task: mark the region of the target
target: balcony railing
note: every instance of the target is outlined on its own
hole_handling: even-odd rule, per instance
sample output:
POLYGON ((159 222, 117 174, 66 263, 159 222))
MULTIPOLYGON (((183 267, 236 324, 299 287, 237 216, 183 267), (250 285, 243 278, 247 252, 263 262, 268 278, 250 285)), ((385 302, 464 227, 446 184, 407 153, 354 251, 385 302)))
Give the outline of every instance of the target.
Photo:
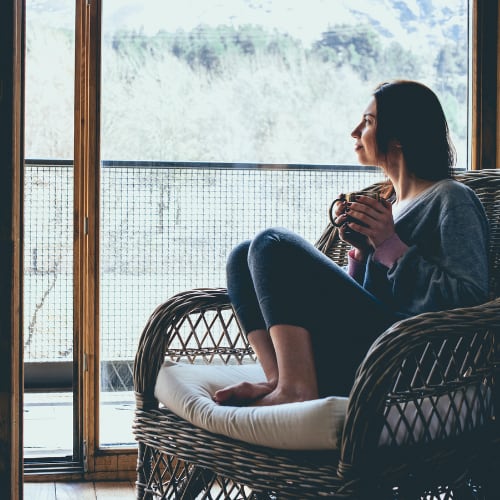
MULTIPOLYGON (((225 286, 225 261, 230 248, 268 226, 285 226, 314 243, 328 222, 327 208, 338 193, 358 189, 382 178, 380 169, 368 167, 313 165, 279 165, 108 161, 102 163, 100 203, 100 328, 103 389, 130 390, 130 373, 139 335, 149 315, 156 306, 174 293, 194 287, 225 286)), ((24 272, 25 306, 25 362, 37 363, 72 362, 73 328, 73 164, 65 161, 26 160, 25 169, 25 268, 24 272)))

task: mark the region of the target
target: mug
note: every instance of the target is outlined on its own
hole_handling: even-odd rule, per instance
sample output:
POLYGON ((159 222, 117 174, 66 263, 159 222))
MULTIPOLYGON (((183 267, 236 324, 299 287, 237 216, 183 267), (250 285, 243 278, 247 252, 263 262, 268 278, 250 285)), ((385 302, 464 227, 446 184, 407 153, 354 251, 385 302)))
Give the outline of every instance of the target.
MULTIPOLYGON (((337 202, 352 202, 357 200, 360 195, 369 197, 376 200, 380 203, 383 199, 379 193, 367 192, 351 192, 353 193, 341 194, 339 198, 335 199, 331 204, 329 210, 329 217, 332 224, 336 227, 340 227, 346 223, 340 224, 335 223, 335 215, 333 211, 334 207, 337 202)), ((345 235, 350 235, 356 232, 346 227, 345 235)), ((354 221, 355 222, 362 225, 361 222, 353 218, 348 218, 346 222, 354 221)))

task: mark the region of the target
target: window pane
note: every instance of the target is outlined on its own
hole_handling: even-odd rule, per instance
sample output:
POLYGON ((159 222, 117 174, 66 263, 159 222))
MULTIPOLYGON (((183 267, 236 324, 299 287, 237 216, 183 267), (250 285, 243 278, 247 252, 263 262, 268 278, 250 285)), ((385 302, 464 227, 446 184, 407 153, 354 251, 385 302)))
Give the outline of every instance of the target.
POLYGON ((356 160, 350 135, 378 82, 395 78, 412 78, 428 84, 437 92, 446 109, 462 167, 467 164, 468 9, 466 0, 436 2, 399 1, 347 0, 193 1, 140 1, 103 0, 101 167, 101 445, 133 443, 131 431, 133 405, 131 378, 132 364, 140 332, 153 309, 174 293, 194 287, 224 286, 225 257, 233 245, 267 226, 282 225, 296 231, 314 243, 327 223, 327 207, 339 192, 353 190, 380 179, 380 171, 352 166, 356 160))
POLYGON ((72 390, 73 342, 73 134, 75 35, 75 1, 63 0, 56 3, 39 0, 26 0, 25 156, 24 219, 24 354, 25 367, 24 450, 25 458, 49 456, 73 456, 73 399, 72 390))
POLYGON ((350 164, 354 161, 349 133, 368 99, 370 92, 379 82, 394 78, 418 79, 431 86, 442 99, 459 152, 460 166, 466 166, 467 115, 468 11, 467 0, 418 1, 329 0, 270 0, 263 2, 248 0, 205 1, 137 1, 105 0, 103 42, 103 159, 229 162, 350 164))

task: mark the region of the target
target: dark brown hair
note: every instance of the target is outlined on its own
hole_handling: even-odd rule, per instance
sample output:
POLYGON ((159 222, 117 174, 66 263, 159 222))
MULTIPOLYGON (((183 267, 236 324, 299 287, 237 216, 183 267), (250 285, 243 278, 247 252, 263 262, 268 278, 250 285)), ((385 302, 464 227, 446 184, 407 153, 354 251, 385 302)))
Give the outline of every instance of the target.
POLYGON ((388 152, 390 144, 395 141, 402 147, 404 157, 409 171, 419 178, 429 180, 439 180, 452 177, 452 172, 456 159, 455 149, 449 135, 449 130, 446 118, 438 97, 433 91, 421 83, 405 80, 398 80, 380 84, 373 93, 377 107, 377 125, 376 134, 377 146, 380 153, 384 154, 388 152))

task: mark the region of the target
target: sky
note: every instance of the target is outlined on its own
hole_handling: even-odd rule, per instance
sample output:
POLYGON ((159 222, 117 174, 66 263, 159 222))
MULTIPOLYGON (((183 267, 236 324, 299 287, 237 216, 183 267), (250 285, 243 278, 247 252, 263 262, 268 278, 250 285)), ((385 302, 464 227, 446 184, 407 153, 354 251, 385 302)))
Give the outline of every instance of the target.
POLYGON ((330 19, 335 18, 335 22, 350 22, 353 17, 345 6, 345 0, 223 0, 208 2, 204 0, 149 0, 142 2, 115 0, 104 0, 103 18, 111 21, 109 27, 119 24, 123 27, 143 27, 146 33, 153 34, 162 29, 169 31, 179 28, 190 29, 202 23, 211 25, 226 24, 232 25, 247 24, 257 24, 285 31, 307 42, 316 38, 318 33, 325 29, 330 19))
MULTIPOLYGON (((394 38, 403 39, 408 35, 408 31, 400 22, 399 16, 400 12, 394 9, 395 0, 210 0, 103 0, 104 31, 112 32, 121 28, 143 29, 146 34, 151 35, 161 30, 174 31, 178 28, 191 29, 202 23, 210 25, 227 24, 237 26, 241 24, 256 24, 288 33, 300 39, 306 44, 318 39, 321 34, 329 25, 348 24, 357 24, 365 22, 374 22, 389 32, 394 38)), ((467 0, 432 0, 433 6, 440 10, 447 8, 456 10, 458 6, 467 4, 467 0)), ((421 16, 421 12, 418 0, 405 0, 406 9, 417 17, 421 16)))
MULTIPOLYGON (((189 30, 200 24, 217 25, 224 24, 237 26, 241 24, 256 24, 287 33, 302 40, 306 45, 318 39, 329 25, 370 23, 384 30, 389 37, 407 43, 420 43, 415 38, 416 32, 401 25, 399 17, 400 12, 394 8, 395 4, 403 4, 394 0, 101 0, 103 8, 103 23, 104 33, 112 33, 118 29, 127 29, 142 30, 148 35, 155 35, 159 30, 174 31, 179 28, 189 30)), ((36 12, 37 20, 54 26, 74 28, 74 0, 26 0, 29 21, 32 12, 36 12)), ((457 6, 467 6, 467 0, 432 0, 432 4, 441 15, 444 9, 457 10, 457 6)), ((418 17, 421 13, 419 0, 403 0, 408 12, 418 17)), ((427 38, 426 26, 420 22, 418 26, 419 37, 422 41, 427 38)), ((441 24, 453 23, 453 17, 438 19, 441 24)))

